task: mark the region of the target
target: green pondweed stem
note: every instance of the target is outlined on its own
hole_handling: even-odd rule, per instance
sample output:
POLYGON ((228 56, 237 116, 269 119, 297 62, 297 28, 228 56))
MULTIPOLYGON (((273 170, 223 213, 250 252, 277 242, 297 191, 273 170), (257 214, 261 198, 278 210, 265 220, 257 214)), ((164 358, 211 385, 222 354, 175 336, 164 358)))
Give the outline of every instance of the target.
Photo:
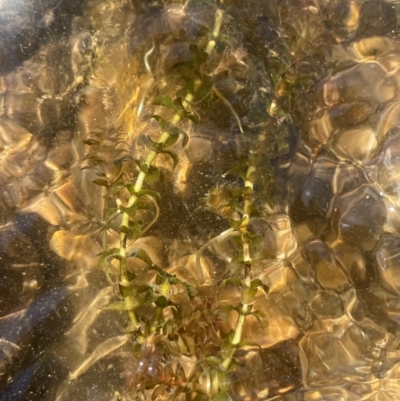
MULTIPOLYGON (((241 239, 243 251, 244 275, 244 286, 243 291, 250 289, 251 285, 251 267, 252 259, 250 249, 248 226, 250 219, 250 215, 253 202, 253 195, 254 183, 253 178, 256 171, 256 166, 251 163, 251 154, 249 160, 250 164, 247 169, 244 184, 245 190, 242 223, 239 229, 241 235, 241 239)), ((221 367, 225 370, 229 368, 237 347, 240 343, 242 338, 243 329, 246 317, 251 312, 252 304, 250 303, 243 303, 237 321, 233 338, 231 343, 232 348, 227 358, 223 362, 221 367)))
MULTIPOLYGON (((120 278, 119 282, 121 293, 124 299, 125 307, 128 312, 131 324, 136 328, 138 323, 134 310, 135 305, 131 288, 131 284, 128 277, 126 254, 127 242, 128 233, 122 227, 129 227, 130 217, 128 213, 123 212, 120 227, 120 246, 119 250, 120 270, 120 278)), ((134 185, 133 193, 124 207, 129 208, 135 205, 138 199, 137 193, 141 191, 146 177, 146 173, 152 164, 158 153, 152 149, 147 156, 144 164, 145 168, 140 171, 134 185)), ((223 17, 223 11, 217 9, 214 29, 212 34, 212 38, 207 44, 205 52, 210 55, 214 49, 216 44, 215 40, 219 33, 221 28, 223 17)), ((202 85, 202 80, 198 78, 194 80, 193 93, 187 93, 182 103, 183 107, 188 107, 193 101, 195 94, 202 85)), ((171 136, 167 131, 162 131, 157 143, 160 146, 164 145, 171 136)), ((180 113, 175 113, 171 120, 171 125, 176 126, 182 118, 180 113)))
POLYGON ((206 47, 205 51, 209 56, 212 53, 216 45, 216 40, 215 40, 219 35, 219 34, 222 24, 224 12, 219 9, 216 11, 216 15, 214 29, 212 33, 212 38, 208 43, 206 47))

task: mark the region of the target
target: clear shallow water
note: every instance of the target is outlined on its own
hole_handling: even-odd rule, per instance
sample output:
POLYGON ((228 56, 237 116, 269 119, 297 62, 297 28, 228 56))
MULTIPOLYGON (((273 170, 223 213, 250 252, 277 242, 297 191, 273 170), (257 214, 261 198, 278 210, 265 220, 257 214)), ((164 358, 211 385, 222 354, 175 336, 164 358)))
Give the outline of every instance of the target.
MULTIPOLYGON (((191 58, 187 42, 200 40, 203 31, 213 27, 216 7, 227 8, 222 38, 211 63, 213 82, 221 95, 196 107, 201 122, 195 127, 183 125, 191 137, 187 148, 177 148, 180 163, 172 173, 171 159, 157 159, 156 165, 165 174, 164 182, 155 186, 161 195, 159 218, 136 244, 145 249, 157 265, 198 288, 199 294, 188 309, 210 310, 238 304, 242 292, 235 286, 218 286, 234 267, 235 249, 231 243, 212 243, 204 251, 199 271, 194 256, 209 240, 230 228, 223 210, 219 216, 199 206, 208 191, 237 185, 238 179, 225 174, 260 135, 266 135, 270 143, 269 156, 260 164, 264 184, 254 187, 261 216, 253 221, 250 229, 261 236, 260 259, 252 264, 252 275, 270 288, 268 296, 259 290, 252 307, 262 313, 263 321, 247 316, 242 335, 250 343, 235 354, 238 365, 232 373, 229 393, 233 400, 399 400, 399 305, 398 250, 400 242, 398 212, 398 97, 400 49, 397 4, 383 1, 279 2, 258 2, 218 4, 206 1, 154 4, 124 1, 45 2, 25 1, 0 3, 1 38, 0 197, 0 313, 0 400, 112 400, 124 392, 124 385, 151 377, 148 367, 162 369, 164 384, 172 360, 155 351, 138 361, 133 354, 135 337, 125 331, 126 313, 104 309, 119 293, 96 266, 101 249, 118 245, 118 237, 110 232, 105 238, 98 233, 109 205, 102 197, 104 190, 92 182, 97 177, 93 169, 82 169, 102 157, 108 175, 114 176, 117 133, 122 133, 127 152, 138 159, 146 153, 137 138, 144 133, 156 137, 159 129, 150 118, 158 109, 150 103, 158 94, 173 95, 180 85, 172 67, 191 58), (93 133, 105 133, 104 143, 93 143, 93 133), (238 118, 246 134, 241 136, 238 118)), ((191 336, 211 355, 217 356, 220 338, 236 326, 234 311, 213 326, 215 333, 191 336)), ((201 361, 197 350, 187 345, 177 359, 188 375, 201 361)), ((137 260, 128 267, 133 273, 144 270, 137 260)), ((155 399, 173 399, 172 391, 155 399)), ((140 217, 149 224, 152 218, 145 214, 140 217)), ((145 319, 146 311, 137 312, 145 319)))

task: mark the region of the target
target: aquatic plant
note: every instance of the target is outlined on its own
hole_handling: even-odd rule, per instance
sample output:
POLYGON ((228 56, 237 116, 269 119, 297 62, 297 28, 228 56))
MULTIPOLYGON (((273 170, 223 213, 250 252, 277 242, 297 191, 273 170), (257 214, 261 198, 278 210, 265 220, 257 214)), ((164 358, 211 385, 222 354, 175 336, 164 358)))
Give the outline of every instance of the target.
MULTIPOLYGON (((105 249, 100 258, 99 263, 111 280, 114 275, 123 300, 111 304, 106 308, 127 311, 130 321, 128 331, 132 332, 136 346, 133 351, 132 363, 125 374, 127 378, 127 396, 146 399, 146 395, 151 389, 153 399, 173 390, 175 399, 181 393, 186 393, 186 399, 198 399, 199 394, 209 395, 218 394, 220 385, 216 388, 200 390, 202 374, 199 369, 189 374, 184 370, 185 363, 180 360, 182 352, 178 340, 183 338, 189 331, 196 338, 204 327, 211 326, 215 317, 206 310, 195 309, 185 313, 182 303, 182 289, 186 294, 185 299, 193 302, 196 288, 155 265, 150 255, 136 243, 141 236, 156 220, 159 212, 158 203, 161 195, 150 188, 144 188, 145 183, 150 186, 160 179, 163 174, 152 162, 160 155, 165 155, 171 158, 174 167, 179 163, 178 155, 172 149, 181 138, 182 147, 188 143, 188 134, 177 125, 183 120, 197 121, 197 116, 190 111, 191 106, 195 99, 204 98, 204 91, 209 90, 210 83, 206 74, 202 71, 215 46, 223 18, 223 12, 217 9, 214 28, 204 50, 200 50, 195 45, 191 49, 194 58, 178 67, 185 83, 174 99, 166 96, 157 96, 151 103, 163 109, 164 115, 153 114, 152 118, 157 121, 160 131, 159 137, 155 139, 148 135, 142 135, 136 144, 147 149, 147 154, 143 160, 134 160, 138 171, 136 180, 132 182, 132 172, 124 169, 124 161, 131 159, 130 155, 119 153, 119 170, 110 181, 105 172, 98 171, 98 177, 93 183, 106 187, 105 198, 115 202, 116 207, 109 209, 105 216, 106 221, 101 231, 112 229, 119 234, 119 247, 105 249), (128 269, 128 262, 133 259, 139 259, 148 266, 141 271, 136 273, 128 269), (138 218, 142 210, 155 212, 156 216, 147 226, 138 218), (113 260, 118 260, 118 269, 112 264, 113 260)), ((208 372, 206 358, 200 360, 204 372, 208 372)))
MULTIPOLYGON (((309 73, 303 76, 297 68, 299 55, 295 52, 296 60, 280 59, 275 49, 269 54, 268 74, 260 73, 268 89, 250 91, 252 108, 244 113, 232 104, 229 93, 239 84, 234 71, 248 68, 235 43, 235 24, 228 12, 216 7, 213 28, 204 28, 196 38, 186 37, 190 54, 188 59, 173 66, 171 70, 172 82, 182 83, 172 97, 170 87, 164 85, 150 103, 158 110, 151 117, 158 125, 158 133, 141 134, 135 143, 141 157, 133 157, 126 133, 113 136, 114 144, 104 145, 111 140, 109 133, 92 133, 86 143, 91 146, 108 147, 107 163, 92 152, 86 157, 90 167, 96 169, 98 177, 92 182, 104 188, 106 211, 101 229, 103 248, 99 263, 112 284, 118 287, 121 298, 105 308, 126 312, 129 318, 126 331, 132 335, 132 346, 123 375, 126 379, 126 390, 122 398, 138 400, 156 399, 215 400, 231 400, 233 374, 237 366, 236 353, 241 349, 261 347, 243 335, 248 316, 256 318, 261 327, 268 323, 263 312, 255 308, 255 299, 268 293, 268 286, 253 271, 254 264, 269 257, 257 225, 265 223, 265 210, 274 208, 273 193, 274 186, 271 159, 283 156, 288 152, 287 128, 293 105, 292 86, 309 87, 309 73), (231 117, 239 134, 235 144, 237 160, 224 177, 226 182, 208 190, 202 205, 228 223, 229 227, 200 246, 195 256, 195 262, 176 269, 159 267, 144 243, 144 234, 160 219, 162 195, 157 191, 157 184, 165 179, 180 162, 178 149, 187 145, 190 139, 187 128, 198 122, 200 116, 211 112, 217 103, 224 105, 224 114, 231 117), (230 255, 224 268, 216 274, 211 272, 204 254, 211 246, 227 244, 230 255), (234 83, 227 87, 225 81, 234 83)), ((154 45, 144 56, 145 67, 151 73, 148 58, 154 49, 154 45)), ((290 47, 302 46, 295 40, 290 47)))

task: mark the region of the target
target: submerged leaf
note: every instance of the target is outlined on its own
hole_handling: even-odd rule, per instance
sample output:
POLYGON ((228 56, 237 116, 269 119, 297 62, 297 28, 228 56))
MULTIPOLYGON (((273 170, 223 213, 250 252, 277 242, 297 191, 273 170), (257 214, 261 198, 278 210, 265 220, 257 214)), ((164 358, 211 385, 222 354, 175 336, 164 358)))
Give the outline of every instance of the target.
POLYGON ((177 140, 180 137, 178 136, 182 136, 182 146, 186 146, 189 140, 189 136, 188 135, 185 131, 178 127, 174 126, 175 127, 170 127, 168 130, 168 132, 171 136, 173 139, 167 142, 168 143, 168 147, 173 145, 177 140))
POLYGON ((176 110, 176 106, 172 100, 172 99, 166 96, 157 96, 157 97, 153 99, 152 104, 155 105, 160 105, 175 111, 176 110))
MULTIPOLYGON (((170 147, 174 145, 178 140, 179 139, 179 135, 177 134, 170 134, 169 138, 166 140, 164 146, 166 147, 170 147)), ((162 147, 159 151, 160 154, 163 150, 163 148, 162 147)))
POLYGON ((192 300, 195 298, 197 292, 195 287, 189 284, 186 284, 185 282, 185 286, 189 299, 192 300))
POLYGON ((195 124, 198 124, 200 120, 199 117, 193 114, 190 113, 186 114, 185 112, 185 118, 186 118, 190 120, 195 124))
POLYGON ((160 180, 161 174, 161 173, 156 167, 150 166, 146 175, 145 178, 147 184, 151 185, 155 183, 160 180))
POLYGON ((163 308, 167 307, 169 304, 169 300, 164 296, 158 296, 154 302, 158 307, 163 308))
POLYGON ((123 224, 120 228, 120 232, 128 234, 131 234, 131 232, 130 228, 124 225, 123 224))
POLYGON ((242 293, 241 298, 241 302, 244 304, 249 304, 253 302, 256 295, 258 291, 258 288, 246 288, 242 293))
POLYGON ((135 240, 139 238, 141 234, 141 225, 137 222, 130 222, 129 225, 129 227, 131 231, 132 238, 135 240))
POLYGON ((105 217, 106 220, 110 218, 116 213, 118 213, 119 209, 117 208, 112 208, 108 209, 104 217, 105 217))
POLYGON ((268 321, 266 316, 263 312, 256 310, 258 311, 251 312, 250 314, 256 317, 257 320, 260 325, 260 326, 264 328, 268 326, 268 321))
POLYGON ((173 168, 174 170, 179 161, 179 157, 178 156, 175 152, 168 150, 163 150, 159 153, 163 153, 169 155, 173 160, 173 168))
POLYGON ((102 269, 108 268, 109 264, 112 259, 119 259, 120 257, 119 253, 121 249, 117 248, 112 248, 110 249, 105 251, 101 253, 101 256, 98 263, 99 268, 102 269))
POLYGON ((143 261, 150 266, 154 266, 154 264, 152 261, 152 260, 146 251, 141 248, 131 248, 127 253, 126 257, 129 258, 137 258, 143 261))
POLYGON ((132 156, 126 155, 125 155, 121 156, 121 157, 114 160, 114 164, 117 166, 121 166, 124 161, 128 160, 132 161, 131 160, 135 161, 135 160, 132 156))
POLYGON ((121 190, 125 185, 123 181, 118 181, 114 183, 108 188, 108 192, 106 192, 110 195, 114 195, 120 192, 121 190))
POLYGON ((136 215, 137 211, 137 205, 135 204, 128 208, 121 206, 119 208, 122 213, 125 213, 129 215, 127 216, 134 217, 136 215))
POLYGON ((154 115, 150 116, 157 121, 162 131, 168 131, 170 126, 169 125, 165 119, 159 115, 154 115))
POLYGON ((251 288, 256 289, 259 287, 261 287, 264 291, 266 294, 270 291, 269 290, 268 286, 264 285, 262 281, 260 279, 256 279, 251 281, 251 288))
POLYGON ((179 110, 184 109, 183 102, 183 100, 181 96, 179 96, 174 100, 173 104, 174 102, 175 107, 179 110))
POLYGON ((141 171, 146 174, 148 170, 148 166, 143 162, 140 160, 135 160, 135 164, 136 163, 140 170, 141 171))
POLYGON ((146 135, 141 135, 138 139, 138 145, 140 146, 144 146, 151 150, 156 149, 159 145, 159 143, 155 142, 150 136, 146 135))

